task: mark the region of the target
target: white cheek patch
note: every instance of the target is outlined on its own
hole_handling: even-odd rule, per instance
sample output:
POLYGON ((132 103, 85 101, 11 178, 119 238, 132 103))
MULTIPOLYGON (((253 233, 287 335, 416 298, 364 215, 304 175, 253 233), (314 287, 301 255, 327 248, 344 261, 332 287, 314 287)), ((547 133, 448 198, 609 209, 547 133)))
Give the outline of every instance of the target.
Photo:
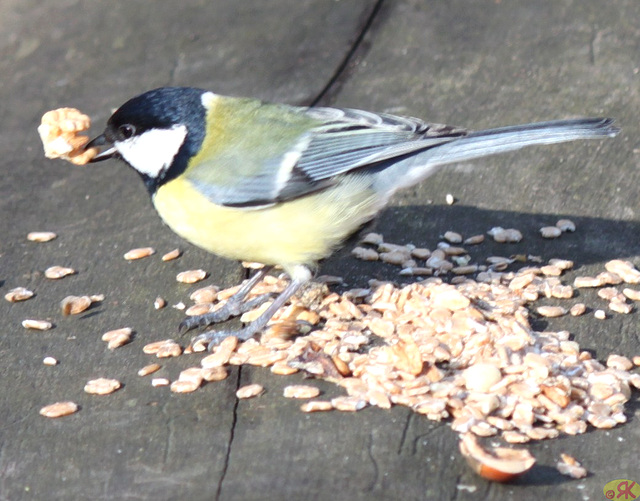
POLYGON ((123 158, 137 171, 152 178, 156 178, 169 167, 185 140, 187 133, 187 128, 183 125, 176 125, 169 129, 152 129, 142 134, 123 141, 115 142, 114 146, 123 158))

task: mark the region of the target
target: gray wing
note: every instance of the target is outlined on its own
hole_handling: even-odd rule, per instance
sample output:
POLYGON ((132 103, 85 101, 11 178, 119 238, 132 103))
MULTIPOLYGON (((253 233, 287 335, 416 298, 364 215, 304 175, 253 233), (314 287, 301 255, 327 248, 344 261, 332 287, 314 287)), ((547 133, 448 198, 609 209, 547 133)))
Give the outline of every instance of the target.
POLYGON ((251 208, 259 207, 292 199, 327 188, 337 182, 336 176, 398 158, 447 142, 466 134, 465 130, 442 125, 426 123, 419 119, 367 112, 358 110, 329 108, 296 108, 296 112, 301 113, 318 124, 301 135, 288 151, 268 159, 262 159, 263 165, 254 169, 254 175, 244 176, 231 187, 219 187, 211 184, 199 187, 213 202, 222 205, 251 208))

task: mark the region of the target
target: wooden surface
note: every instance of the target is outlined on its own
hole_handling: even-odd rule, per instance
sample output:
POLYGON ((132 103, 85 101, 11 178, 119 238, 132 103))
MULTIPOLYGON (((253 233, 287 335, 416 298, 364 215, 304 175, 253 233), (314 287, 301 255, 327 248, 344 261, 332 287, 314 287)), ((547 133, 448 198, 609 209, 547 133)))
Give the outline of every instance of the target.
MULTIPOLYGON (((533 149, 458 165, 399 195, 377 223, 387 240, 433 247, 448 228, 472 235, 497 225, 519 227, 527 238, 511 251, 573 259, 582 274, 601 270, 604 261, 621 256, 640 264, 638 182, 640 3, 634 0, 390 1, 344 0, 179 2, 164 0, 123 2, 4 0, 0 5, 0 167, 0 294, 18 285, 33 289, 37 297, 19 305, 0 300, 0 445, 0 499, 219 499, 223 500, 462 499, 603 499, 603 484, 620 477, 640 481, 637 392, 628 405, 628 424, 614 429, 530 444, 539 465, 512 485, 491 484, 473 475, 457 452, 457 438, 446 423, 434 423, 403 408, 369 408, 357 413, 302 414, 298 402, 281 397, 283 386, 304 380, 301 375, 281 377, 259 368, 235 368, 228 379, 184 396, 153 387, 135 371, 152 360, 140 350, 146 342, 175 336, 182 313, 172 308, 155 312, 152 299, 161 294, 171 304, 187 300, 192 287, 175 283, 176 272, 201 266, 212 274, 207 283, 231 286, 244 276, 240 267, 184 244, 159 221, 136 174, 113 162, 80 168, 44 159, 35 129, 44 110, 73 105, 90 114, 99 128, 114 107, 142 91, 162 85, 197 85, 225 94, 253 96, 285 102, 345 106, 418 116, 434 121, 476 128, 585 115, 614 116, 625 130, 617 139, 533 149), (105 302, 77 317, 62 318, 58 304, 67 294, 106 294, 105 302), (185 256, 168 264, 156 257, 132 263, 121 259, 126 249, 150 245, 162 253, 180 246, 185 256), (561 451, 577 456, 592 473, 586 479, 572 482, 553 469, 561 451), (551 243, 535 237, 538 228, 565 216, 575 220, 579 231, 551 243), (82 405, 78 414, 52 421, 37 415, 41 406, 68 398, 82 405), (136 333, 133 343, 111 353, 99 338, 104 331, 130 325, 136 333), (125 387, 107 397, 85 395, 84 382, 98 376, 119 378, 125 387), (44 279, 42 271, 53 264, 73 266, 79 274, 56 282, 44 279), (238 385, 261 382, 267 390, 261 397, 241 402, 234 397, 238 385), (56 328, 44 333, 25 331, 19 324, 26 317, 52 319, 56 328), (43 245, 26 241, 27 232, 42 229, 57 231, 59 238, 43 245), (61 360, 56 368, 42 365, 45 354, 61 360), (459 203, 446 207, 444 194, 453 193, 459 203)), ((611 352, 640 355, 638 312, 598 322, 590 318, 549 320, 548 328, 570 330, 580 344, 602 360, 611 352)), ((395 277, 394 269, 353 260, 345 249, 324 263, 320 272, 344 276, 350 286, 363 286, 370 277, 395 277)), ((200 359, 195 355, 165 362, 164 374, 171 377, 200 359)), ((341 395, 339 387, 315 381, 327 397, 341 395)), ((482 253, 505 252, 487 245, 482 253)))

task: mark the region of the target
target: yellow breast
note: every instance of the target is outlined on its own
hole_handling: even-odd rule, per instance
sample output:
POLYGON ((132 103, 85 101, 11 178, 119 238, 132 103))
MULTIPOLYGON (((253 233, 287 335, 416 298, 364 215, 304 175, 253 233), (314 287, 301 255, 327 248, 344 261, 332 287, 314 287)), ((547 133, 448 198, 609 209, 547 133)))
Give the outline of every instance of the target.
POLYGON ((213 204, 182 176, 159 187, 153 198, 154 206, 167 225, 180 236, 197 246, 226 258, 281 265, 286 269, 298 264, 309 265, 329 255, 339 244, 362 224, 373 217, 380 208, 381 202, 371 189, 365 178, 354 176, 345 179, 334 187, 294 200, 259 209, 245 209, 225 207, 213 204))

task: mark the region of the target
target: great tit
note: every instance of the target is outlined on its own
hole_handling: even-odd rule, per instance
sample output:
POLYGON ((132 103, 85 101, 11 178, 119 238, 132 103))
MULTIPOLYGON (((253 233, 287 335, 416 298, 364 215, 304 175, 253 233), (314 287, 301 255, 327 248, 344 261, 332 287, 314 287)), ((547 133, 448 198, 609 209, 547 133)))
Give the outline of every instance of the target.
POLYGON ((286 301, 312 278, 312 268, 384 207, 396 191, 422 181, 445 165, 538 144, 551 144, 579 139, 613 137, 618 131, 609 118, 585 118, 534 123, 474 132, 448 126, 431 124, 418 119, 350 109, 302 107, 265 103, 257 100, 222 96, 198 88, 168 87, 148 91, 126 102, 109 117, 104 133, 91 141, 85 148, 106 146, 92 161, 119 158, 139 173, 161 218, 174 232, 197 246, 226 258, 265 263, 265 267, 246 283, 221 311, 186 320, 180 327, 188 329, 222 321, 256 306, 256 301, 243 302, 249 291, 274 265, 280 265, 292 280, 261 316, 237 332, 211 330, 195 338, 211 348, 229 334, 244 340, 259 332, 286 301))

